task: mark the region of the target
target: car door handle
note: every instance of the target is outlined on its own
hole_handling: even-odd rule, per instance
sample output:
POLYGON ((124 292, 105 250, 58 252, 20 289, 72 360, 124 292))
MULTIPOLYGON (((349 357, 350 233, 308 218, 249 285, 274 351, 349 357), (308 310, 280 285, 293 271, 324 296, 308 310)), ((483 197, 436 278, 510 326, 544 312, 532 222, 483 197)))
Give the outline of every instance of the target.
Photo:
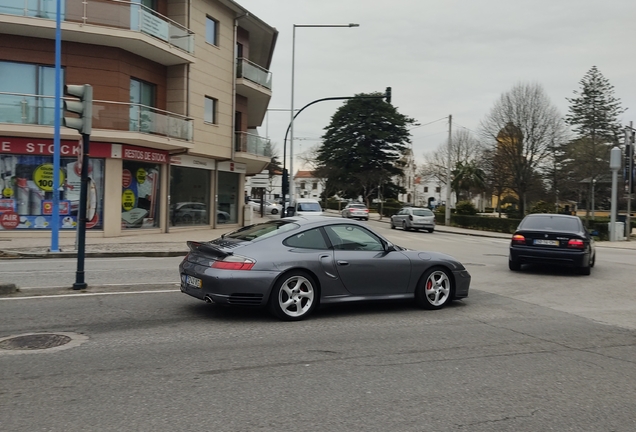
POLYGON ((349 265, 349 263, 347 261, 339 260, 337 261, 338 265, 345 266, 349 265))

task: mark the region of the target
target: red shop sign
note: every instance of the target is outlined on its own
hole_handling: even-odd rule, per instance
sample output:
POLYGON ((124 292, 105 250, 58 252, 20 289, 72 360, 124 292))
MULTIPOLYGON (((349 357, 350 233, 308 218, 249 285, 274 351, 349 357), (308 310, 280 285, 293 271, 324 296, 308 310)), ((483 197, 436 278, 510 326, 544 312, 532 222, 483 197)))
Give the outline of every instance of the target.
POLYGON ((168 163, 168 152, 164 151, 146 148, 123 145, 122 148, 122 158, 127 160, 131 160, 147 162, 161 163, 165 164, 168 163))
POLYGON ((127 169, 124 169, 122 172, 122 184, 123 188, 128 188, 130 185, 132 181, 132 176, 131 172, 127 169))
POLYGON ((11 211, 0 214, 0 224, 3 228, 8 229, 15 229, 19 225, 20 219, 19 215, 14 212, 11 211))
MULTIPOLYGON (((0 154, 4 154, 8 153, 13 154, 38 155, 54 155, 54 143, 52 139, 37 139, 14 137, 0 137, 0 154)), ((80 146, 77 140, 60 140, 60 155, 63 157, 77 157, 81 152, 80 146)), ((111 158, 111 143, 94 142, 96 143, 90 143, 90 157, 95 158, 111 158)))

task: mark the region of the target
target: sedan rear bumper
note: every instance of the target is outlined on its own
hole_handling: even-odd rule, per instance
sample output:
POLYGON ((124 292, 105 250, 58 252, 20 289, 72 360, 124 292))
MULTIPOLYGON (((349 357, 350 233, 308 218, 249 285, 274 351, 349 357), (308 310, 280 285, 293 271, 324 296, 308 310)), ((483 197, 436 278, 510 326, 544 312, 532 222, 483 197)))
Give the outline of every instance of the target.
POLYGON ((590 261, 590 254, 589 250, 572 250, 556 249, 552 250, 544 248, 536 248, 524 246, 510 246, 510 252, 509 259, 520 264, 529 263, 549 264, 570 266, 577 267, 585 267, 589 265, 590 261))

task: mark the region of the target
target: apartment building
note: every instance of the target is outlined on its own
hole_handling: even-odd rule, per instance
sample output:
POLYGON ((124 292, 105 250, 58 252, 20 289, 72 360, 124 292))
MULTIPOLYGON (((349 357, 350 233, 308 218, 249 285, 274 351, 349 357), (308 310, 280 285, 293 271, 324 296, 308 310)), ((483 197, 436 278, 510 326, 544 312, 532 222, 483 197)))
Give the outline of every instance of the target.
MULTIPOLYGON (((262 124, 272 93, 272 75, 269 70, 278 32, 232 0, 61 0, 61 84, 90 84, 93 88, 93 109, 89 173, 90 181, 88 235, 112 237, 140 233, 159 233, 195 225, 215 227, 221 224, 242 225, 245 177, 262 171, 270 161, 266 139, 256 135, 256 128, 262 124)), ((50 229, 53 194, 59 194, 61 235, 75 235, 79 202, 79 134, 74 129, 60 128, 60 185, 53 185, 54 121, 55 113, 55 63, 56 1, 0 0, 0 214, 18 214, 20 223, 0 223, 0 236, 43 233, 50 229)))

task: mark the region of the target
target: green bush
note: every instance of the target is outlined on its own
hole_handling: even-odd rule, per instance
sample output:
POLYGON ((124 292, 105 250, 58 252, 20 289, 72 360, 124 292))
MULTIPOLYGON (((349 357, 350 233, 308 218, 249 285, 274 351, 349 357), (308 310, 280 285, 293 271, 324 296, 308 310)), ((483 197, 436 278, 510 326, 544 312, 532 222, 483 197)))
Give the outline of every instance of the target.
POLYGON ((544 201, 538 201, 531 207, 529 213, 555 213, 555 205, 544 201))
POLYGON ((456 212, 454 212, 458 215, 475 215, 477 214, 477 210, 473 203, 469 201, 459 201, 456 206, 456 212))
POLYGON ((457 215, 451 215, 451 225, 459 227, 480 230, 507 233, 513 233, 521 221, 520 219, 501 218, 497 218, 485 216, 457 215))

